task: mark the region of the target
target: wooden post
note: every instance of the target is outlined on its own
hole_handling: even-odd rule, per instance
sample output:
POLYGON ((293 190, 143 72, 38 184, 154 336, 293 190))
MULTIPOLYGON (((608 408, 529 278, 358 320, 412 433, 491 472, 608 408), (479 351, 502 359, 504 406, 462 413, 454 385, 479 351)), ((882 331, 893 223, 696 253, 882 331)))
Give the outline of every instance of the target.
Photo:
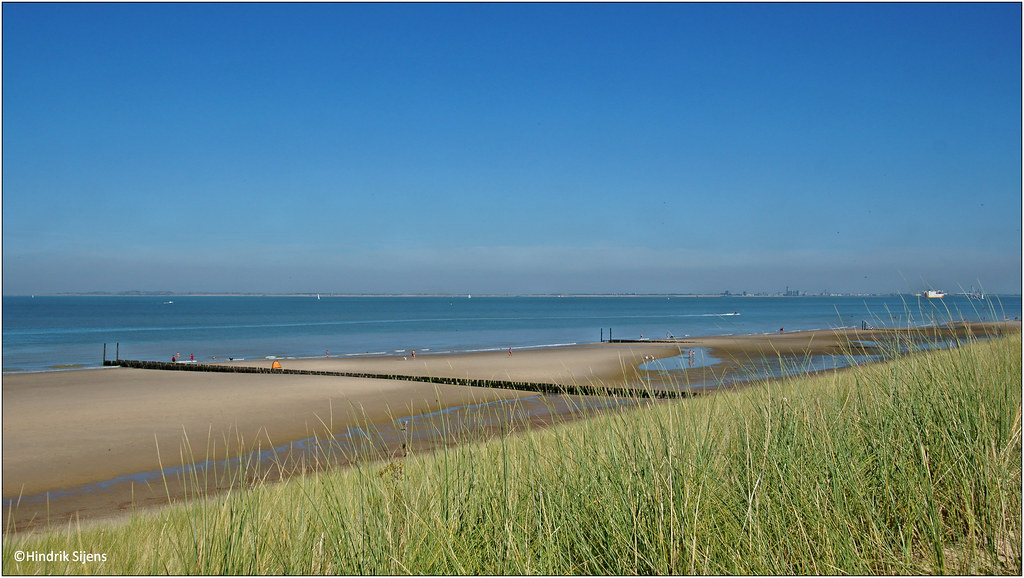
POLYGON ((119 342, 116 342, 116 346, 115 361, 119 361, 119 342))
POLYGON ((599 340, 603 343, 604 342, 603 335, 603 326, 601 329, 601 340, 599 340))
POLYGON ((103 350, 103 361, 102 365, 105 366, 106 364, 106 343, 104 343, 103 350))
POLYGON ((613 341, 612 340, 612 329, 610 326, 609 331, 609 342, 613 341))

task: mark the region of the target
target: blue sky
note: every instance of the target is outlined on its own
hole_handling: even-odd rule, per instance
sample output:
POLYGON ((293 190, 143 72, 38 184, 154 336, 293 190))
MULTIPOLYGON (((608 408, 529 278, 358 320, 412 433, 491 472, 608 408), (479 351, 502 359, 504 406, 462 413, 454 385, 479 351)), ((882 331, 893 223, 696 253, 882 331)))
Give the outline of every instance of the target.
POLYGON ((357 4, 6 4, 3 9, 3 293, 18 294, 70 291, 170 290, 175 291, 545 293, 572 292, 707 292, 785 289, 882 292, 983 286, 991 292, 1021 292, 1021 4, 453 4, 429 5, 357 4))

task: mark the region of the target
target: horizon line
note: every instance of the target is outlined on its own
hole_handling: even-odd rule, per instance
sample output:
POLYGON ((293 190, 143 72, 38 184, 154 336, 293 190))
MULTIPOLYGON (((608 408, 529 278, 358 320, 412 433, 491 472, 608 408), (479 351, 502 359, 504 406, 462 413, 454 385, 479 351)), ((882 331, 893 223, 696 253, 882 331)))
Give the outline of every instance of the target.
MULTIPOLYGON (((129 291, 95 291, 79 292, 73 291, 5 294, 1 297, 26 297, 103 296, 145 297, 234 296, 299 297, 444 297, 473 298, 473 293, 429 292, 420 293, 414 292, 272 292, 248 291, 231 292, 221 291, 194 291, 188 292, 127 290, 129 291)), ((646 293, 642 292, 595 293, 573 292, 529 293, 480 293, 475 296, 483 298, 504 297, 761 297, 768 296, 801 297, 860 296, 915 296, 922 292, 852 292, 840 291, 818 292, 772 290, 758 290, 737 293, 732 291, 716 292, 669 293, 659 292, 646 293)), ((945 293, 950 297, 973 296, 977 294, 962 291, 945 293)), ((1021 296, 1021 293, 997 293, 982 293, 994 296, 1021 296)))

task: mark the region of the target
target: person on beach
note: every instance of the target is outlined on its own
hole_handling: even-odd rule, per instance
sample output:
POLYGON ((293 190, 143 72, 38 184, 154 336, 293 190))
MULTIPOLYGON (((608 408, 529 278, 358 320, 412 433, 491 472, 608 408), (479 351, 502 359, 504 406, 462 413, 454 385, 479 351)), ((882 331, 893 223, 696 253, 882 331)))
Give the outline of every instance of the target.
POLYGON ((511 346, 508 350, 508 356, 511 356, 512 354, 512 350, 511 346))
POLYGON ((411 356, 414 360, 416 358, 416 354, 415 350, 412 350, 411 352, 411 356))

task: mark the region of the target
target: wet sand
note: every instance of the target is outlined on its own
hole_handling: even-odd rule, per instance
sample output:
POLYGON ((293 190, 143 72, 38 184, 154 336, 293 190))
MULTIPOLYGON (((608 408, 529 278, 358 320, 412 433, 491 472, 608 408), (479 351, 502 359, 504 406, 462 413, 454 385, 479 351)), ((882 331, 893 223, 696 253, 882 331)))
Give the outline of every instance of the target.
POLYGON ((720 356, 741 361, 754 356, 771 355, 841 355, 851 351, 872 351, 872 345, 863 345, 864 342, 884 341, 896 338, 915 338, 923 340, 934 338, 963 338, 968 336, 985 337, 1021 331, 1021 322, 973 322, 969 323, 957 323, 936 327, 925 327, 913 329, 850 329, 786 332, 768 335, 717 336, 679 340, 679 344, 689 344, 709 347, 720 356))
MULTIPOLYGON (((161 485, 124 483, 96 495, 21 501, 10 518, 11 505, 19 499, 94 484, 123 476, 214 458, 285 444, 313 436, 330 436, 348 427, 372 424, 393 427, 395 419, 499 400, 536 398, 537 393, 406 381, 328 376, 214 373, 110 368, 105 369, 4 375, 3 380, 3 478, 4 518, 20 530, 78 517, 107 518, 132 507, 163 503, 183 491, 161 485)), ((279 360, 286 368, 557 383, 619 385, 637 383, 637 367, 647 359, 675 356, 690 347, 706 347, 727 364, 710 372, 713 378, 729 367, 741 369, 744 362, 766 355, 799 355, 840 352, 853 341, 878 339, 887 331, 840 330, 766 335, 713 337, 623 344, 595 344, 542 349, 455 354, 329 359, 279 360)), ((972 331, 1020 331, 1020 324, 971 324, 972 331)), ((695 380, 706 379, 708 368, 689 370, 695 380)), ((269 360, 234 362, 269 367, 269 360)), ((967 328, 951 328, 946 333, 963 333, 967 328)))

